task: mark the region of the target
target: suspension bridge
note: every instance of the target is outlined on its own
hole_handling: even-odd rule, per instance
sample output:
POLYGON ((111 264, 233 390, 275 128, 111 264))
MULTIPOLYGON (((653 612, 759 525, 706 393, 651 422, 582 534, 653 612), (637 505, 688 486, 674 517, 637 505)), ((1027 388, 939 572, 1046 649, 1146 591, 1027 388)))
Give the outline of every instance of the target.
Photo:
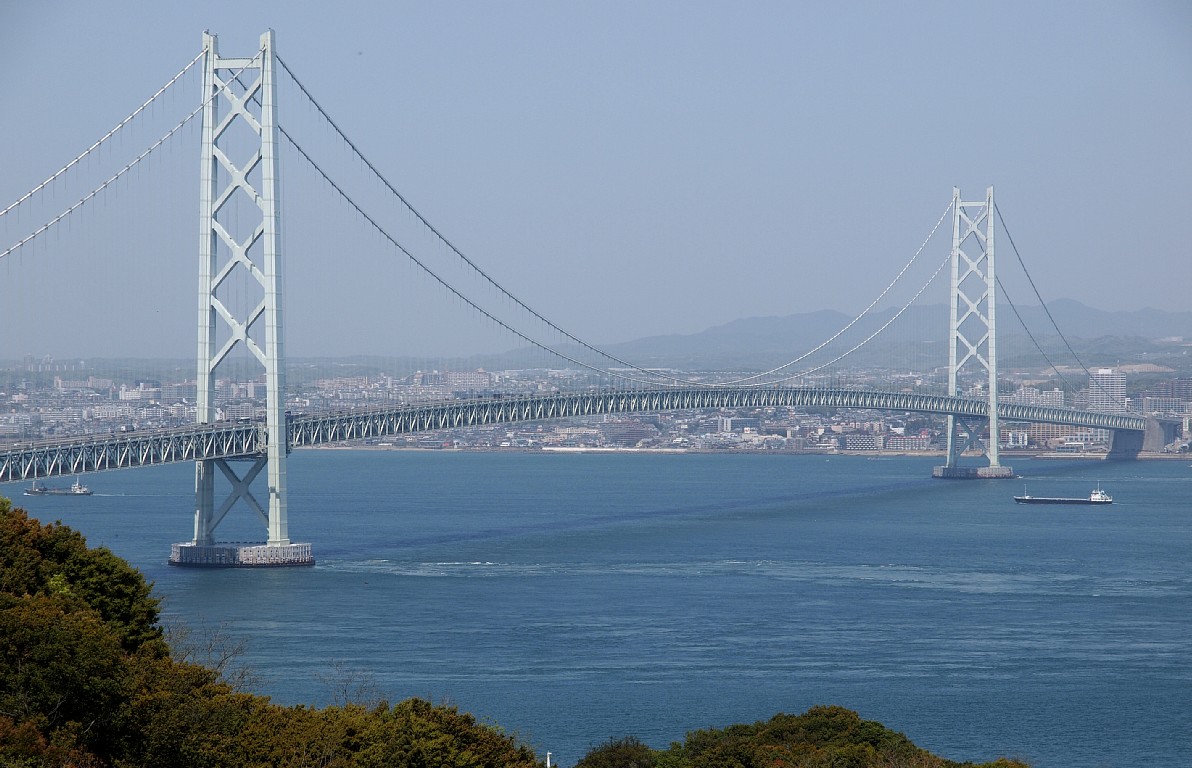
MULTIPOLYGON (((202 67, 201 99, 186 117, 112 176, 0 252, 0 261, 28 250, 103 195, 195 118, 201 120, 195 423, 186 426, 22 441, 0 451, 0 483, 181 462, 195 462, 194 539, 172 547, 171 564, 217 566, 298 565, 314 563, 310 544, 293 542, 288 529, 286 459, 293 448, 454 428, 674 410, 787 407, 877 410, 947 417, 947 458, 934 474, 946 478, 1000 478, 1014 475, 999 459, 998 440, 1002 423, 1042 423, 1112 431, 1111 456, 1129 458, 1143 448, 1149 421, 1140 415, 1007 401, 999 396, 997 318, 999 284, 994 251, 996 209, 992 187, 977 201, 965 201, 957 189, 937 228, 951 215, 953 244, 931 279, 950 267, 949 314, 945 392, 808 383, 862 347, 879 345, 889 321, 816 364, 809 353, 766 371, 701 382, 683 373, 637 365, 579 339, 512 294, 451 243, 389 183, 323 109, 275 50, 273 32, 267 32, 252 56, 222 57, 216 36, 204 33, 202 52, 137 111, 66 166, 0 212, 11 217, 87 159, 194 67, 202 67), (618 384, 576 391, 522 392, 321 412, 293 412, 287 408, 281 164, 283 149, 301 162, 389 249, 401 254, 452 299, 520 344, 537 348, 570 366, 618 384), (372 176, 403 205, 435 242, 538 329, 547 329, 559 343, 550 344, 458 287, 405 245, 368 205, 357 200, 279 120, 278 81, 284 74, 372 176), (246 356, 264 383, 266 407, 262 419, 223 419, 218 406, 217 375, 235 352, 246 356), (248 545, 217 542, 215 529, 238 504, 254 512, 266 526, 266 541, 248 545), (978 466, 961 464, 965 453, 984 457, 978 466), (227 495, 217 504, 217 478, 227 495)), ((857 324, 866 312, 811 352, 818 353, 857 324)), ((926 289, 926 283, 890 320, 896 319, 926 289)))

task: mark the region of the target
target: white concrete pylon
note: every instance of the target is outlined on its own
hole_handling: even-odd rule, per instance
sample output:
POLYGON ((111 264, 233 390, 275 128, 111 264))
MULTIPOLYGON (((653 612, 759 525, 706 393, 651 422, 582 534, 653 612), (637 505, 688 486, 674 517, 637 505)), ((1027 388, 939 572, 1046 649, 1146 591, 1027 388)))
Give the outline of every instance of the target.
POLYGON ((984 201, 963 202, 959 188, 953 188, 953 241, 951 259, 948 394, 957 397, 961 374, 968 368, 983 370, 983 385, 989 400, 989 438, 982 446, 979 430, 970 423, 953 416, 948 416, 946 468, 956 468, 961 454, 969 447, 982 447, 991 468, 1000 468, 999 451, 998 395, 996 333, 996 271, 994 241, 994 188, 989 186, 984 201), (956 430, 959 425, 965 431, 964 439, 960 440, 956 430))
POLYGON ((266 387, 266 453, 241 480, 225 461, 201 460, 196 465, 195 545, 214 545, 214 531, 230 507, 241 500, 260 514, 261 508, 247 486, 263 468, 267 479, 267 545, 289 547, 286 495, 287 430, 285 408, 282 272, 283 262, 280 246, 280 192, 274 38, 271 30, 262 35, 260 49, 250 58, 220 57, 216 35, 204 32, 203 118, 201 160, 197 373, 197 422, 207 424, 217 419, 215 396, 217 369, 236 347, 243 345, 262 368, 266 387), (238 279, 261 293, 258 304, 241 306, 230 300, 232 283, 238 279), (217 466, 230 481, 233 489, 221 507, 215 507, 215 478, 217 466), (241 229, 244 214, 255 208, 260 222, 241 229))

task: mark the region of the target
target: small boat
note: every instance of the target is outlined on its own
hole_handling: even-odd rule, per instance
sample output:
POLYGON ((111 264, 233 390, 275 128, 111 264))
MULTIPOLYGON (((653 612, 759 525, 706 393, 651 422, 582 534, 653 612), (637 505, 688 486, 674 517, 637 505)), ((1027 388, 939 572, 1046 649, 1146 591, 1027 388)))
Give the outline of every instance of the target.
POLYGON ((31 496, 62 495, 92 495, 92 491, 86 486, 85 487, 77 477, 75 481, 70 487, 50 487, 38 484, 36 480, 33 482, 32 486, 24 490, 24 495, 31 496))
POLYGON ((1025 494, 1021 496, 1014 496, 1014 502, 1022 504, 1058 504, 1093 505, 1112 504, 1113 498, 1097 486, 1087 497, 1038 497, 1025 494))

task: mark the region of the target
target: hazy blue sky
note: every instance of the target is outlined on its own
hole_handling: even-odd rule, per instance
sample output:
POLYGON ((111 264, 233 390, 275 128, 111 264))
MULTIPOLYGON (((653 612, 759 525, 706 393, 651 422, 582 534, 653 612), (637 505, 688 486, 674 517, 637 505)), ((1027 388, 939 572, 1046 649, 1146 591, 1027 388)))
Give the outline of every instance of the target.
POLYGON ((0 0, 0 81, 5 117, 0 123, 0 208, 94 141, 198 53, 203 29, 218 33, 223 55, 251 54, 268 26, 276 30, 278 50, 356 142, 442 230, 526 301, 586 338, 602 344, 662 333, 689 333, 736 318, 827 308, 858 311, 919 245, 958 186, 973 199, 989 184, 1047 299, 1068 297, 1108 309, 1187 309, 1192 281, 1192 241, 1187 232, 1192 194, 1192 2, 809 3, 605 2, 585 3, 72 2, 0 0))

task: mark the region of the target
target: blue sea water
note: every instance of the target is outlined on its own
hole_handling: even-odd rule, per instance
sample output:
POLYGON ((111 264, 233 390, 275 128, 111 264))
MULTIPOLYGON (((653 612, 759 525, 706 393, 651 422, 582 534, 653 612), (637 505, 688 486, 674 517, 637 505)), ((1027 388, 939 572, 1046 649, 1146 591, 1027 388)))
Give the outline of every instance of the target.
MULTIPOLYGON (((366 683, 393 702, 413 695, 453 704, 517 735, 564 767, 607 738, 631 734, 658 748, 681 739, 688 730, 753 721, 823 703, 841 704, 904 733, 919 745, 957 761, 1020 757, 1039 767, 1192 765, 1192 471, 1186 462, 1101 463, 1020 459, 1012 463, 1034 495, 1085 495, 1098 482, 1116 498, 1109 507, 1015 506, 1024 481, 961 482, 929 479, 933 459, 772 455, 479 453, 323 450, 295 452, 289 463, 291 538, 315 544, 316 568, 276 570, 188 570, 165 566, 170 543, 191 538, 194 470, 180 465, 91 476, 92 498, 20 497, 16 484, 0 488, 37 517, 64 521, 141 568, 165 600, 165 616, 248 640, 246 660, 258 677, 254 689, 281 703, 327 704, 344 688, 366 683)), ((237 509, 219 530, 223 539, 260 539, 264 526, 237 509)))

